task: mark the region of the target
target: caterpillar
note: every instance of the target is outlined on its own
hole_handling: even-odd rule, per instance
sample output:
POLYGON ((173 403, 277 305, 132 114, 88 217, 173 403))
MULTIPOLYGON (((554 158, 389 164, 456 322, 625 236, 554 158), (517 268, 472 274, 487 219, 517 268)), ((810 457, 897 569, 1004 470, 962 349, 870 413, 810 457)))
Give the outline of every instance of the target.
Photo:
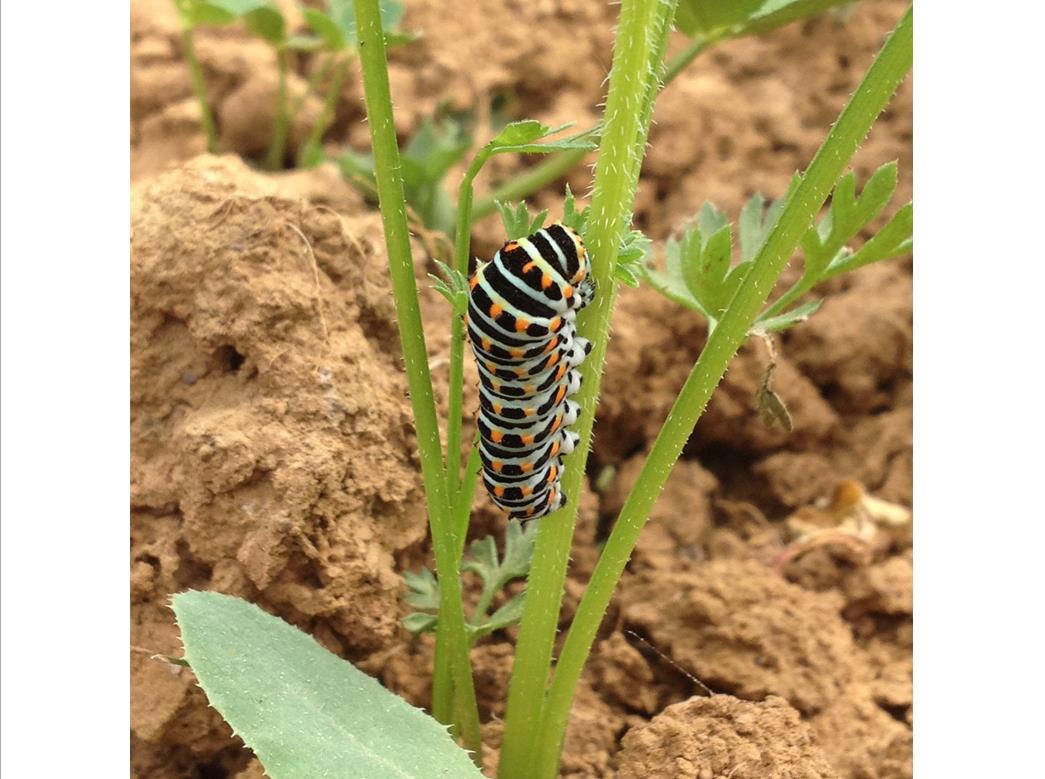
POLYGON ((466 327, 480 376, 479 443, 483 482, 494 503, 512 518, 523 520, 537 519, 567 505, 559 483, 564 471, 561 458, 575 449, 580 437, 568 428, 576 421, 580 406, 569 397, 579 390, 583 378, 577 368, 591 351, 591 342, 576 335, 576 314, 593 300, 595 292, 589 260, 581 237, 573 230, 557 222, 524 238, 506 242, 488 263, 480 263, 470 280, 466 327))

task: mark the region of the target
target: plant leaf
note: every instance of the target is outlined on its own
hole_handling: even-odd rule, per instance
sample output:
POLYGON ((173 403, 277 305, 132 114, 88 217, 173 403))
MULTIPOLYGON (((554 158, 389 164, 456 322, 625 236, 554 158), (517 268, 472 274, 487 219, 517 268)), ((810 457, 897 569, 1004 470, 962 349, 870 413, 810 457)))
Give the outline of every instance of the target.
POLYGON ((409 604, 419 609, 439 609, 439 587, 438 582, 432 571, 426 568, 422 568, 416 573, 408 571, 404 573, 404 580, 409 589, 405 599, 409 604))
POLYGON ((511 205, 495 201, 495 205, 499 212, 505 229, 506 235, 509 240, 515 240, 526 237, 534 233, 542 227, 548 214, 547 208, 531 218, 526 202, 521 202, 513 209, 511 205))
POLYGON ((481 778, 481 773, 440 724, 340 658, 320 646, 313 638, 248 602, 219 593, 192 591, 174 595, 173 607, 182 636, 186 658, 210 702, 255 753, 272 779, 315 779, 321 777, 365 776, 374 779, 427 779, 434 776, 481 778))
POLYGON ((823 303, 823 298, 799 306, 782 314, 758 320, 752 330, 752 334, 780 332, 806 320, 819 310, 823 303))
POLYGON ((825 278, 830 278, 845 272, 849 272, 878 261, 904 255, 913 251, 913 205, 909 203, 900 209, 886 225, 870 239, 857 252, 835 258, 827 268, 825 278))
POLYGON ((302 7, 301 12, 306 22, 316 34, 320 36, 328 49, 338 51, 346 47, 346 39, 344 31, 329 15, 315 8, 302 7))
POLYGON ((584 209, 578 212, 575 206, 575 198, 568 184, 566 186, 566 193, 563 206, 563 213, 562 224, 574 230, 583 236, 585 233, 588 216, 590 212, 590 205, 584 207, 584 209))
POLYGON ((479 625, 475 627, 475 638, 477 638, 518 623, 522 616, 525 597, 525 593, 518 593, 510 599, 479 625))
POLYGON ((676 12, 675 23, 679 30, 690 36, 700 35, 711 38, 735 37, 760 34, 800 19, 815 15, 836 6, 842 5, 852 0, 680 0, 676 12))
POLYGON ((484 152, 488 154, 515 153, 534 153, 543 154, 573 150, 594 150, 597 146, 596 139, 600 130, 593 128, 565 138, 538 143, 537 141, 559 133, 569 128, 571 123, 552 128, 532 119, 527 119, 507 124, 484 148, 484 152))
POLYGON ((286 33, 284 17, 278 8, 267 4, 244 15, 244 21, 248 30, 276 46, 282 45, 286 39, 286 33))

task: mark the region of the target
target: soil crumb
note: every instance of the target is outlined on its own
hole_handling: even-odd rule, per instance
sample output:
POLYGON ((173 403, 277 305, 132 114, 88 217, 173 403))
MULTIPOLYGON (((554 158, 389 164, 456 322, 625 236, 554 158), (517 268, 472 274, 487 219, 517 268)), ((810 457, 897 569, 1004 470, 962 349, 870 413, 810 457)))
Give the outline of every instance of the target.
POLYGON ((623 738, 621 750, 617 757, 617 779, 678 779, 683 776, 698 779, 840 779, 816 743, 810 728, 800 720, 800 714, 779 697, 771 696, 760 702, 745 701, 726 695, 717 695, 710 698, 695 697, 667 708, 648 723, 633 727, 623 738))

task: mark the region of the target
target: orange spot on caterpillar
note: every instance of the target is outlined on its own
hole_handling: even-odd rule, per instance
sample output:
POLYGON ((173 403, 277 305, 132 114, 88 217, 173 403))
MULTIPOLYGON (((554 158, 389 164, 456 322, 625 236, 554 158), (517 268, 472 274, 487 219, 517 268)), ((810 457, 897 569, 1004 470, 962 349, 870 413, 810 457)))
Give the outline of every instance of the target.
POLYGON ((553 444, 550 451, 550 456, 555 456, 559 452, 560 446, 560 442, 556 440, 553 444))
POLYGON ((561 379, 564 375, 568 367, 567 363, 562 363, 557 374, 556 380, 561 379))
POLYGON ((510 349, 510 354, 513 359, 521 359, 524 355, 524 350, 520 349, 510 349))
POLYGON ((504 495, 505 489, 502 485, 497 485, 494 490, 494 494, 499 497, 504 495))
POLYGON ((525 473, 532 471, 534 465, 530 462, 525 462, 520 467, 522 472, 525 473))
POLYGON ((500 461, 493 461, 491 464, 492 469, 499 474, 503 469, 503 463, 500 461))
POLYGON ((524 386, 524 392, 529 395, 535 394, 537 388, 533 384, 524 386))
POLYGON ((516 319, 515 330, 518 332, 525 332, 528 328, 530 324, 527 320, 523 319, 516 319))
POLYGON ((469 288, 474 290, 479 283, 479 273, 473 275, 469 282, 469 288))
POLYGON ((549 368, 557 364, 560 358, 560 353, 556 352, 548 359, 547 366, 545 366, 549 368))
POLYGON ((557 404, 561 402, 565 396, 567 388, 565 386, 561 386, 558 391, 556 397, 555 403, 557 404))
POLYGON ((569 299, 574 295, 574 291, 572 286, 567 285, 563 289, 563 296, 565 299, 569 299))
POLYGON ((525 378, 529 375, 526 369, 521 367, 515 368, 515 373, 518 378, 525 378))
POLYGON ((521 440, 524 445, 528 445, 532 443, 534 439, 534 435, 525 435, 521 436, 521 440))
POLYGON ((546 289, 552 285, 553 281, 551 276, 547 274, 542 275, 541 285, 542 289, 546 289))
POLYGON ((502 414, 503 407, 502 405, 498 403, 493 403, 493 407, 495 414, 500 415, 502 414))
POLYGON ((531 270, 536 267, 536 263, 532 261, 527 263, 523 266, 521 270, 523 274, 527 273, 531 270))
POLYGON ((489 351, 492 347, 492 342, 488 339, 484 338, 481 343, 483 351, 489 351))
POLYGON ((503 438, 503 433, 498 430, 491 430, 491 439, 496 443, 500 443, 503 438))
POLYGON ((556 432, 561 425, 563 418, 561 414, 556 417, 551 427, 551 432, 556 432))
POLYGON ((537 410, 531 407, 530 407, 524 409, 524 414, 526 417, 530 417, 535 415, 536 411, 537 410))
POLYGON ((562 325, 562 321, 560 317, 555 317, 549 321, 549 329, 552 331, 558 331, 562 325))
POLYGON ((507 243, 502 247, 502 251, 506 252, 510 252, 514 251, 520 247, 517 242, 512 241, 507 243))
POLYGON ((497 303, 494 303, 490 306, 489 313, 490 318, 495 319, 503 312, 503 308, 497 303))
POLYGON ((520 488, 521 494, 523 497, 530 495, 533 491, 533 487, 525 486, 520 488))

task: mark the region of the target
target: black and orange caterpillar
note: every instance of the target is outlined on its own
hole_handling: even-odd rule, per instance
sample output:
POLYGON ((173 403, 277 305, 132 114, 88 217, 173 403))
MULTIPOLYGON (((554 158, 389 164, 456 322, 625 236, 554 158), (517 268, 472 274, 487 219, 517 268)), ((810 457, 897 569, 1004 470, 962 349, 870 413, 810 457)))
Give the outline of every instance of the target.
POLYGON ((563 471, 561 456, 573 451, 579 436, 566 428, 576 421, 580 406, 568 398, 579 390, 582 378, 577 368, 591 350, 591 342, 576 335, 576 313, 592 301, 595 291, 589 260, 581 237, 571 229, 557 222, 526 237, 505 243, 489 262, 480 264, 470 281, 467 328, 481 379, 478 421, 484 484, 493 501, 513 518, 524 520, 542 517, 567 504, 559 484, 563 471))

